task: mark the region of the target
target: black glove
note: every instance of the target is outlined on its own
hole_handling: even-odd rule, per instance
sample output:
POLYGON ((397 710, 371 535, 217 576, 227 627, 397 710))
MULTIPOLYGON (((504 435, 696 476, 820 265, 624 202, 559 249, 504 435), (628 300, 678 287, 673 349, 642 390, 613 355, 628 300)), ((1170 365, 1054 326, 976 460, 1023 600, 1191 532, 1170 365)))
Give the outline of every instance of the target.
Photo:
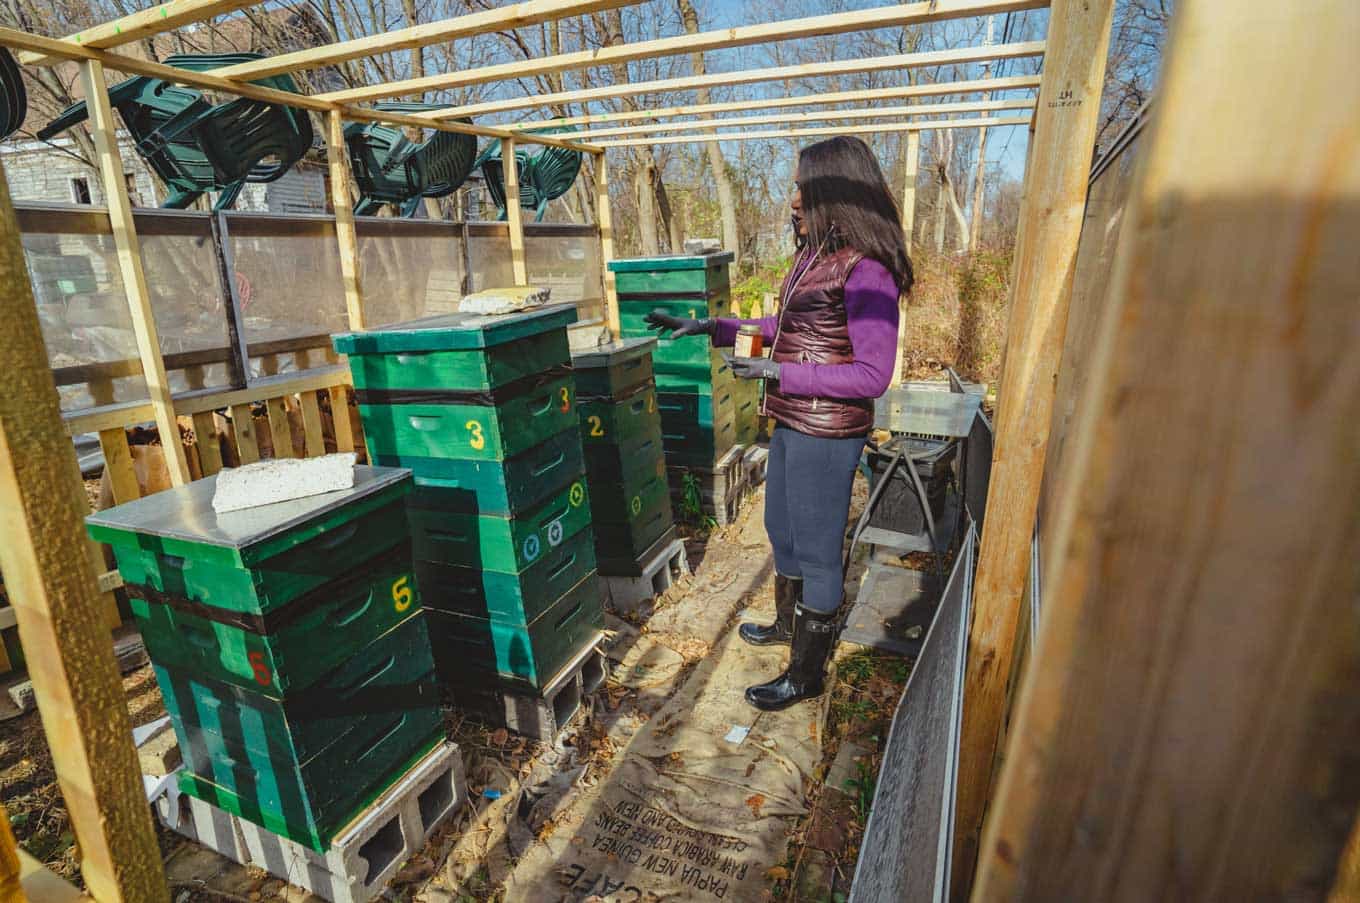
POLYGON ((645 315, 644 320, 651 329, 663 334, 669 332, 671 338, 695 335, 711 335, 713 328, 713 321, 709 319, 688 319, 671 316, 660 309, 656 309, 645 315))
POLYGON ((780 364, 768 358, 763 357, 747 358, 735 357, 731 359, 730 366, 735 377, 745 379, 761 379, 778 380, 780 376, 780 364))

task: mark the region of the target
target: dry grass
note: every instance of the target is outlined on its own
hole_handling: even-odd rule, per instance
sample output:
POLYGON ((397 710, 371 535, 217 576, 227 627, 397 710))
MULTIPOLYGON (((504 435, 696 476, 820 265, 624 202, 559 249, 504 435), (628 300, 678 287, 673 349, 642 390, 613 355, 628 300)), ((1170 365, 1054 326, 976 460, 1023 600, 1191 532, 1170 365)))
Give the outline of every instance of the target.
POLYGON ((904 373, 908 378, 931 378, 946 366, 953 366, 964 378, 995 385, 999 377, 1006 297, 1010 268, 1010 255, 984 251, 971 257, 920 253, 913 259, 916 278, 906 317, 904 373))

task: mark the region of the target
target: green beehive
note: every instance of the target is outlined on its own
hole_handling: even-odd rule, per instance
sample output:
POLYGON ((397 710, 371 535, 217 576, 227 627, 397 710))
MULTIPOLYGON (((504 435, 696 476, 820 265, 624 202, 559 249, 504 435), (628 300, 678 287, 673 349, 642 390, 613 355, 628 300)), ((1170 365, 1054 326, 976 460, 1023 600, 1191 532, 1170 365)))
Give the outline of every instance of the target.
POLYGON ((578 425, 574 424, 543 443, 504 461, 483 461, 447 458, 429 458, 413 455, 389 455, 376 459, 377 463, 410 468, 416 476, 416 489, 411 502, 412 507, 505 516, 533 507, 582 473, 585 467, 578 425))
POLYGON ((503 461, 543 443, 576 422, 573 381, 569 370, 550 370, 486 392, 427 390, 364 390, 357 393, 369 454, 376 460, 398 456, 460 460, 503 461))
POLYGON ((392 549, 261 617, 198 604, 189 607, 175 600, 160 602, 147 598, 147 589, 131 590, 130 605, 149 654, 155 663, 276 697, 311 684, 353 655, 355 650, 419 612, 411 544, 403 541, 392 549))
POLYGON ((670 466, 688 466, 709 468, 737 442, 736 411, 731 390, 717 390, 711 395, 662 394, 657 397, 661 415, 666 462, 670 466))
POLYGON ((656 391, 651 385, 641 385, 629 390, 629 394, 617 399, 603 399, 581 404, 579 410, 581 433, 587 456, 598 446, 615 446, 655 432, 659 417, 656 391))
POLYGON ((618 487, 635 485, 645 480, 657 461, 664 459, 663 440, 659 417, 652 433, 635 437, 617 445, 601 445, 593 447, 586 461, 587 473, 592 493, 592 500, 603 498, 618 487))
MULTIPOLYGON (((621 334, 626 337, 653 335, 644 322, 645 315, 653 309, 662 309, 676 316, 691 318, 731 316, 728 266, 734 257, 730 252, 708 255, 686 255, 610 261, 609 268, 614 272, 619 303, 621 334)), ((712 385, 727 369, 705 335, 678 338, 662 337, 652 357, 658 391, 708 393, 712 385)))
POLYGON ((528 623, 477 617, 433 610, 428 611, 435 655, 441 678, 456 691, 459 684, 485 685, 488 675, 536 689, 546 686, 557 673, 596 636, 603 623, 601 595, 591 556, 592 567, 564 594, 528 623))
POLYGON ((112 547, 129 594, 179 606, 188 612, 200 606, 263 617, 337 578, 337 561, 353 569, 409 540, 405 500, 412 487, 410 473, 396 468, 356 466, 354 488, 247 510, 217 514, 211 505, 217 478, 211 477, 95 513, 86 518, 89 536, 112 547))
POLYGON ((336 831, 443 737, 442 720, 430 642, 423 615, 416 615, 385 634, 308 688, 277 699, 157 664, 154 670, 188 770, 180 775, 180 789, 317 850, 324 850, 336 831))
POLYGON ((422 586, 425 609, 486 619, 522 626, 535 620, 588 573, 595 570, 594 538, 591 529, 583 529, 552 547, 541 549, 538 559, 517 574, 422 560, 416 563, 418 578, 422 586))
POLYGON ((653 382, 652 356, 657 344, 656 338, 635 337, 621 340, 584 353, 573 354, 571 360, 574 371, 579 404, 597 400, 622 398, 630 389, 653 382))
POLYGON ((577 320, 574 305, 557 304, 522 312, 494 315, 456 313, 430 317, 364 332, 338 334, 331 338, 336 351, 350 356, 356 388, 454 390, 490 389, 568 362, 565 329, 577 320), (353 357, 366 358, 357 367, 353 357))
POLYGON ((584 478, 577 478, 543 502, 514 517, 465 513, 436 508, 410 508, 415 556, 420 560, 514 574, 523 572, 560 544, 591 525, 592 511, 584 478))
POLYGON ((665 295, 702 293, 729 285, 729 266, 735 257, 731 251, 702 255, 673 255, 608 261, 608 269, 615 274, 616 289, 621 298, 628 294, 665 295))
POLYGON ((597 554, 597 567, 605 574, 614 574, 613 563, 626 560, 631 566, 636 564, 636 559, 674 524, 667 476, 663 462, 658 461, 655 469, 646 480, 603 510, 597 510, 594 526, 597 554))

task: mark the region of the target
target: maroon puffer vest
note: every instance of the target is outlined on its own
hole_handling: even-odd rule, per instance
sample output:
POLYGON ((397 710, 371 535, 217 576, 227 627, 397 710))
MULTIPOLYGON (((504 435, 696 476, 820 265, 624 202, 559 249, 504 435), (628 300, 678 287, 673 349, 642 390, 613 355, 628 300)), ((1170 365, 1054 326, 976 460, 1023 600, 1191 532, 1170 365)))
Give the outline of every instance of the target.
MULTIPOLYGON (((835 364, 852 363, 854 358, 844 301, 844 288, 851 271, 862 258, 860 253, 848 247, 816 258, 809 269, 795 282, 794 276, 802 269, 797 261, 784 280, 778 333, 771 352, 775 362, 835 364)), ((873 424, 873 401, 869 399, 839 399, 793 395, 781 392, 776 381, 766 384, 765 413, 780 423, 806 434, 830 438, 847 438, 867 435, 873 424)))

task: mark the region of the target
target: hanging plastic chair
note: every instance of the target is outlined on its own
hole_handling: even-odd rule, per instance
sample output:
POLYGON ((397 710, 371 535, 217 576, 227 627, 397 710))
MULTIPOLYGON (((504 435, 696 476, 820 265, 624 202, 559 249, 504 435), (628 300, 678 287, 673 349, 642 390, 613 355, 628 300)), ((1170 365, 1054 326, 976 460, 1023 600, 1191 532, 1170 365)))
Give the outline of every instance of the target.
MULTIPOLYGON (((550 202, 569 191, 581 169, 582 152, 542 144, 532 153, 517 146, 515 154, 519 179, 521 208, 535 211, 535 222, 541 221, 550 202)), ((488 192, 500 211, 499 219, 506 219, 506 204, 501 142, 497 140, 490 143, 476 163, 481 168, 488 192)))
MULTIPOLYGON (((384 203, 398 206, 404 216, 413 216, 423 198, 439 198, 453 193, 465 182, 476 160, 476 136, 435 130, 424 142, 411 142, 401 128, 377 123, 351 123, 345 130, 345 139, 355 180, 361 196, 355 207, 355 214, 374 214, 384 203)), ((437 109, 440 105, 411 102, 390 102, 376 105, 376 110, 407 113, 437 109)))
MULTIPOLYGON (((214 106, 198 90, 174 85, 158 78, 133 77, 109 89, 110 105, 118 110, 138 152, 171 191, 163 206, 182 210, 208 191, 219 194, 213 210, 230 209, 246 182, 265 183, 277 180, 302 158, 313 142, 313 128, 305 111, 241 97, 214 106)), ((169 56, 166 64, 194 71, 205 71, 262 58, 256 53, 188 54, 169 56)), ((73 105, 37 134, 39 138, 47 139, 85 120, 89 112, 84 101, 73 105)), ((282 74, 256 80, 252 83, 297 94, 298 88, 291 76, 282 74)))
POLYGON ((16 132, 22 125, 27 113, 27 103, 26 92, 18 65, 7 49, 0 47, 0 140, 16 132))

